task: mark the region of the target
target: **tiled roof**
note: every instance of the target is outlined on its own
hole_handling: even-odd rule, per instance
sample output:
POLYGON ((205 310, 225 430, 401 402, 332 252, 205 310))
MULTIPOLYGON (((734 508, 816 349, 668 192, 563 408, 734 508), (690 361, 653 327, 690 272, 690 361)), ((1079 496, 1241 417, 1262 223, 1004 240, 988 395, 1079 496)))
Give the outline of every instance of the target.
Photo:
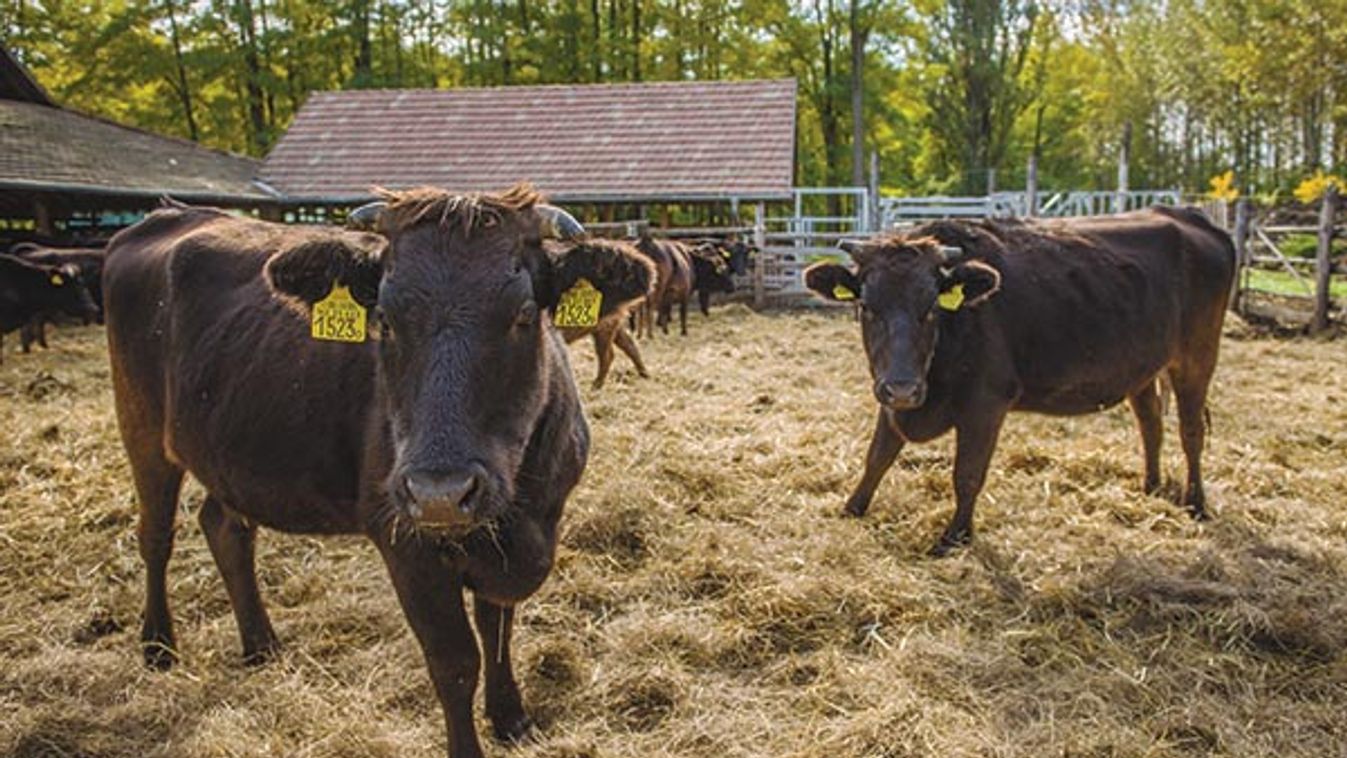
POLYGON ((259 164, 253 159, 211 150, 186 140, 164 137, 64 109, 0 98, 0 189, 49 191, 144 196, 168 194, 184 200, 205 201, 274 199, 252 183, 259 164))
POLYGON ((442 90, 373 90, 314 93, 264 163, 259 178, 291 200, 353 200, 367 197, 372 184, 395 189, 429 184, 456 191, 495 190, 526 179, 557 201, 630 200, 762 199, 788 197, 793 183, 796 84, 794 80, 530 86, 442 90))

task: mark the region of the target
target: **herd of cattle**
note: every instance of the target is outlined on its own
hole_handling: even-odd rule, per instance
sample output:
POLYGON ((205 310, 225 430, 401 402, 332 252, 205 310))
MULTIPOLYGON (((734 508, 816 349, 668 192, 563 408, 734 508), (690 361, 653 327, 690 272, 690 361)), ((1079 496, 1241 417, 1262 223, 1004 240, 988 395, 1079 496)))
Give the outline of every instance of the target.
MULTIPOLYGON (((552 568, 563 506, 585 467, 591 441, 564 342, 593 334, 602 384, 616 344, 645 374, 628 322, 641 334, 667 327, 676 304, 684 333, 688 300, 732 288, 731 274, 746 267, 749 249, 642 239, 635 244, 591 239, 576 220, 523 185, 498 195, 456 195, 432 189, 393 193, 352 213, 353 230, 285 226, 182 205, 164 208, 111 239, 102 270, 48 250, 0 258, 0 295, 6 332, 54 311, 82 319, 105 315, 118 423, 139 498, 138 545, 147 569, 142 647, 147 665, 168 668, 178 656, 165 583, 181 481, 188 472, 207 489, 199 520, 223 578, 249 663, 267 660, 279 645, 255 581, 253 544, 256 527, 311 534, 364 534, 380 551, 410 626, 422 647, 446 723, 451 757, 482 755, 472 715, 480 670, 484 669, 485 711, 499 739, 516 740, 530 728, 510 660, 514 605, 536 592, 552 568)), ((973 511, 1004 417, 1011 410, 1081 415, 1129 400, 1142 433, 1146 490, 1158 488, 1161 427, 1157 378, 1167 374, 1176 395, 1189 480, 1182 499, 1196 518, 1206 515, 1200 467, 1205 404, 1235 264, 1231 240, 1196 210, 1159 208, 1120 216, 1053 225, 1027 222, 937 222, 903 233, 843 244, 852 264, 820 263, 806 271, 806 284, 823 298, 855 304, 879 409, 862 479, 845 510, 860 517, 903 446, 956 430, 955 515, 934 551, 940 554, 971 539, 973 511)))

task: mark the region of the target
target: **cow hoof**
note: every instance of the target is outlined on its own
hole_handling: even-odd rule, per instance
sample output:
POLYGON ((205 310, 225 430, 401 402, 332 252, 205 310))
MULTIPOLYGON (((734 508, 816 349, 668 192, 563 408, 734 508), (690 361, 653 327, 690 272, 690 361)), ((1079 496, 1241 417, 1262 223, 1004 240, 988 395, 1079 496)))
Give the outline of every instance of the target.
POLYGON ((863 499, 853 498, 848 500, 844 508, 844 515, 849 517, 860 518, 864 516, 868 510, 869 502, 863 499))
POLYGON ((149 668, 159 671, 167 671, 172 668, 177 661, 177 655, 171 647, 161 642, 156 641, 144 643, 143 648, 144 663, 149 668))
POLYGON ((1203 522, 1210 521, 1211 517, 1203 505, 1191 506, 1187 506, 1190 515, 1194 521, 1203 522))
POLYGON ((268 644, 251 650, 244 650, 243 663, 246 667, 255 667, 260 666, 278 659, 280 655, 281 645, 274 640, 268 644))
POLYGON ((929 552, 932 557, 940 558, 945 557, 954 550, 968 546, 971 542, 971 534, 965 532, 955 536, 943 535, 931 549, 929 552))
POLYGON ((511 717, 492 720, 494 735, 498 741, 508 744, 519 744, 528 740, 533 730, 533 723, 523 712, 511 717))

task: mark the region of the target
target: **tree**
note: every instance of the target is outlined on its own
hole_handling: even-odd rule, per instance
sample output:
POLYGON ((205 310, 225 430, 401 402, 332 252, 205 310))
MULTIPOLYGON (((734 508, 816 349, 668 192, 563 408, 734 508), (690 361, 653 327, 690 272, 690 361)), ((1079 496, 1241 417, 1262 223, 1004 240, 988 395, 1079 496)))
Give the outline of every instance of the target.
POLYGON ((948 170, 961 174, 960 185, 965 193, 977 192, 987 170, 996 169, 1003 161, 1014 122, 1033 99, 1021 79, 1034 36, 1039 10, 1034 0, 950 0, 931 17, 933 35, 928 48, 928 61, 938 69, 926 94, 933 107, 928 126, 941 146, 948 170))

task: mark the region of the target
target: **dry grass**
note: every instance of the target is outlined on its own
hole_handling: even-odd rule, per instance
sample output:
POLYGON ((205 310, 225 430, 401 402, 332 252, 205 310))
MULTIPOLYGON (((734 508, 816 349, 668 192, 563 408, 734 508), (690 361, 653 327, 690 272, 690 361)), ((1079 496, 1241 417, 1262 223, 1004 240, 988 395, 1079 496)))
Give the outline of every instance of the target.
MULTIPOLYGON (((657 378, 639 381, 621 357, 606 389, 585 396, 597 444, 585 480, 570 503, 557 570, 539 595, 522 607, 517 659, 526 699, 542 727, 535 743, 517 749, 487 744, 490 754, 523 758, 602 756, 1337 756, 1347 748, 1347 341, 1269 340, 1232 329, 1213 391, 1208 483, 1216 519, 1197 525, 1167 501, 1141 495, 1139 442, 1126 407, 1076 420, 1015 415, 1008 424, 979 508, 977 545, 942 561, 924 555, 951 512, 950 439, 909 449, 884 483, 866 520, 839 518, 841 503, 858 477, 873 410, 855 326, 840 314, 755 315, 736 305, 694 322, 692 338, 661 338, 642 347, 657 378)), ((443 753, 442 722, 421 661, 373 550, 358 539, 315 539, 266 534, 260 542, 260 579, 288 651, 272 666, 244 669, 232 614, 194 516, 202 492, 188 488, 170 577, 184 665, 165 675, 142 669, 137 644, 142 579, 127 469, 116 436, 101 332, 91 329, 54 333, 53 351, 27 357, 8 353, 0 379, 0 756, 429 756, 443 753)), ((1182 473, 1172 414, 1167 420, 1166 471, 1182 473)), ((583 386, 594 372, 591 349, 584 342, 573 351, 583 386)))

